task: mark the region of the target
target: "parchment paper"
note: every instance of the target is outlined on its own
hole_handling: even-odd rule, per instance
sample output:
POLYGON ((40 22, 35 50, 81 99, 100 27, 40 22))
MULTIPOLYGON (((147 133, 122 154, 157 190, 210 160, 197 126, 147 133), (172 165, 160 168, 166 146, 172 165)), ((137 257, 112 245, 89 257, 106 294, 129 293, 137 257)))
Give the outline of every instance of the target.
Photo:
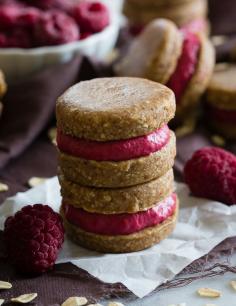
MULTIPOLYGON (((176 188, 180 201, 181 206, 179 220, 176 228, 172 236, 159 244, 147 250, 140 252, 125 254, 103 254, 89 251, 74 244, 66 238, 63 248, 58 258, 57 263, 70 262, 86 271, 105 282, 112 283, 121 282, 138 297, 143 297, 148 294, 161 284, 171 279, 193 261, 208 253, 213 248, 227 237, 236 236, 236 206, 229 207, 221 203, 193 197, 192 198, 186 185, 177 183, 176 188)), ((55 211, 59 211, 59 208, 61 200, 58 179, 55 177, 48 180, 44 183, 26 192, 17 194, 17 195, 6 200, 0 208, 0 229, 3 230, 6 217, 13 214, 24 206, 30 204, 41 203, 50 205, 55 211)))

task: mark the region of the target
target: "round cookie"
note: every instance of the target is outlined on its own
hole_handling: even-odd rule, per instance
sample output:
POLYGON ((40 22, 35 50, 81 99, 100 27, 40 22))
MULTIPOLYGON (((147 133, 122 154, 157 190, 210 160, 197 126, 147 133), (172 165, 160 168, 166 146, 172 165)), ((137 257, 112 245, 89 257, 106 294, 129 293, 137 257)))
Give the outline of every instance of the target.
POLYGON ((123 78, 118 77, 114 78, 104 78, 94 79, 90 81, 81 82, 69 89, 58 99, 56 108, 57 122, 57 126, 65 133, 80 138, 84 138, 89 140, 104 141, 125 139, 145 135, 162 126, 173 118, 175 113, 175 100, 173 92, 163 85, 148 80, 137 78, 123 78))
POLYGON ((151 80, 165 84, 171 88, 176 93, 177 107, 175 121, 182 121, 196 108, 196 104, 200 102, 200 98, 206 89, 214 69, 215 59, 215 51, 211 43, 207 37, 193 32, 186 29, 178 30, 176 26, 170 21, 161 19, 157 19, 149 24, 139 36, 135 38, 128 51, 126 56, 117 64, 117 71, 119 75, 127 75, 132 76, 133 73, 140 77, 146 77, 151 80), (175 47, 177 51, 174 51, 174 44, 180 47, 175 47), (141 66, 136 64, 141 62, 141 66))
POLYGON ((157 7, 153 6, 139 7, 128 1, 125 2, 124 13, 128 18, 131 25, 145 25, 157 18, 163 18, 170 19, 180 27, 185 25, 189 23, 194 20, 205 18, 207 17, 207 11, 208 9, 206 0, 194 0, 184 3, 180 3, 173 5, 168 5, 157 7))
POLYGON ((146 183, 130 187, 113 189, 95 188, 87 187, 79 185, 67 180, 63 175, 59 175, 59 179, 61 187, 61 193, 64 201, 69 204, 93 213, 113 214, 124 213, 133 213, 145 210, 162 201, 173 191, 173 171, 172 169, 159 178, 146 183))
POLYGON ((236 139, 236 82, 235 78, 236 72, 236 64, 230 64, 222 63, 216 65, 215 70, 208 87, 206 95, 206 100, 207 104, 206 109, 207 115, 210 120, 209 125, 216 131, 227 138, 232 139, 236 139))
POLYGON ((162 223, 156 226, 150 227, 133 234, 127 235, 110 236, 106 235, 100 235, 87 232, 83 230, 78 227, 73 225, 66 220, 61 209, 61 214, 63 218, 66 231, 71 239, 77 243, 82 246, 99 252, 118 253, 133 252, 141 250, 148 248, 164 239, 170 235, 173 231, 175 227, 177 219, 178 213, 178 202, 177 207, 174 215, 170 217, 162 223))
POLYGON ((215 69, 207 89, 207 102, 214 107, 226 110, 236 110, 236 64, 220 63, 215 66, 215 69))
POLYGON ((160 150, 147 156, 130 160, 117 162, 88 160, 76 157, 60 152, 59 155, 59 162, 62 172, 67 179, 78 184, 87 186, 109 188, 116 188, 132 186, 146 182, 162 176, 173 167, 175 155, 176 155, 176 142, 174 133, 172 131, 169 142, 160 150))
POLYGON ((115 68, 117 75, 125 76, 144 77, 163 84, 167 83, 167 82, 177 66, 178 59, 182 51, 182 47, 183 37, 173 22, 165 19, 157 19, 150 23, 139 36, 134 39, 125 57, 119 62, 115 68))

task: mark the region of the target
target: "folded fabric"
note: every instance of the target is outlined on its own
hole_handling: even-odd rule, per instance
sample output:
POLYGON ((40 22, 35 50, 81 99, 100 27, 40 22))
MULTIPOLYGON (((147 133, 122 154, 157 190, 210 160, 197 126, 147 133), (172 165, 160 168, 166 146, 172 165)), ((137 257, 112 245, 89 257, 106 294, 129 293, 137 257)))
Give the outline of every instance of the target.
POLYGON ((14 158, 23 152, 42 131, 49 122, 54 112, 56 98, 67 88, 76 81, 81 62, 81 58, 76 58, 69 63, 50 68, 35 75, 30 78, 24 79, 8 87, 8 91, 4 99, 4 109, 0 123, 0 168, 3 168, 10 159, 14 158))

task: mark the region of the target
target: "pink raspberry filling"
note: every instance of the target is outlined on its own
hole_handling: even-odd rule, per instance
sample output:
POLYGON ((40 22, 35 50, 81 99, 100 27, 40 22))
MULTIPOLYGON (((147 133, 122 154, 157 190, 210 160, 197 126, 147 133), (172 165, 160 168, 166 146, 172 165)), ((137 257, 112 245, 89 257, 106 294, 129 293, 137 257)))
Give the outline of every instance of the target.
POLYGON ((63 202, 63 208, 66 219, 72 224, 88 232, 105 235, 128 235, 139 231, 144 229, 148 227, 155 226, 162 223, 175 213, 176 207, 177 198, 175 193, 174 193, 168 197, 154 207, 146 211, 130 214, 125 213, 123 214, 114 214, 110 215, 86 212, 85 210, 74 207, 63 202))
POLYGON ((59 129, 57 136, 57 140, 58 148, 62 151, 70 155, 77 157, 83 158, 88 160, 105 161, 121 161, 147 156, 162 149, 168 142, 170 138, 170 131, 167 125, 164 125, 163 127, 147 135, 129 139, 123 140, 105 142, 91 141, 89 140, 76 138, 69 135, 65 135, 59 129))
POLYGON ((209 116, 210 114, 211 119, 215 120, 213 121, 217 121, 228 124, 226 123, 235 124, 236 126, 236 110, 225 110, 217 108, 212 106, 208 106, 209 116))
POLYGON ((173 90, 175 94, 177 103, 179 103, 182 96, 188 84, 195 72, 198 61, 198 56, 200 48, 200 42, 198 36, 194 33, 183 29, 182 32, 184 36, 184 39, 182 53, 180 57, 175 71, 168 82, 167 86, 173 90))

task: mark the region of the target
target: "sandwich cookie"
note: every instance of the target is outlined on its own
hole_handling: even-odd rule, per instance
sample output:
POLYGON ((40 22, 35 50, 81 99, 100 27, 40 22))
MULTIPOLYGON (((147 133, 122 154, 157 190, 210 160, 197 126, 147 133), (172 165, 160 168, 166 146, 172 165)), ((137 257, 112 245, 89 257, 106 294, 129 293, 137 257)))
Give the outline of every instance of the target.
POLYGON ((156 19, 145 28, 141 34, 134 39, 125 57, 119 62, 115 68, 117 75, 124 76, 145 77, 152 80, 166 85, 174 91, 176 98, 177 108, 176 119, 183 119, 187 113, 191 112, 195 108, 207 86, 211 77, 215 61, 215 54, 214 49, 210 42, 205 36, 194 33, 185 29, 180 30, 170 21, 163 19, 156 19))
POLYGON ((121 253, 126 252, 132 252, 142 250, 151 246, 154 244, 159 242, 171 234, 175 226, 178 214, 178 200, 176 194, 173 193, 164 200, 148 210, 132 214, 124 214, 106 215, 89 213, 81 209, 76 208, 64 202, 61 208, 61 214, 64 220, 66 230, 70 238, 80 245, 93 250, 101 252, 121 253))
POLYGON ((235 80, 236 72, 236 64, 222 64, 217 64, 213 75, 208 87, 206 97, 206 114, 210 121, 209 123, 213 129, 221 134, 225 137, 231 139, 236 139, 236 78, 235 80))
POLYGON ((173 92, 165 86, 148 80, 137 78, 118 78, 103 78, 82 82, 72 87, 59 98, 57 104, 57 117, 58 133, 57 138, 60 168, 65 178, 77 184, 94 187, 115 188, 132 186, 153 180, 163 175, 172 168, 176 152, 175 137, 166 124, 175 116, 175 100, 173 92))

